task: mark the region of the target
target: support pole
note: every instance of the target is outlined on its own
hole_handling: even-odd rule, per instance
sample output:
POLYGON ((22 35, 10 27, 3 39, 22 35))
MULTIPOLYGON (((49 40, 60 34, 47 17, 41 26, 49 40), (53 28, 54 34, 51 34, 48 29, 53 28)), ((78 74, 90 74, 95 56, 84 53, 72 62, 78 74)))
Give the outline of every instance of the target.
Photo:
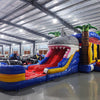
POLYGON ((2 48, 2 55, 4 54, 3 50, 4 52, 3 47, 3 45, 2 48))
POLYGON ((21 43, 19 46, 19 53, 20 51, 19 55, 21 56, 22 55, 21 52, 21 43))
POLYGON ((11 53, 11 46, 9 46, 9 56, 11 53))
POLYGON ((35 55, 35 42, 33 42, 33 55, 35 55))

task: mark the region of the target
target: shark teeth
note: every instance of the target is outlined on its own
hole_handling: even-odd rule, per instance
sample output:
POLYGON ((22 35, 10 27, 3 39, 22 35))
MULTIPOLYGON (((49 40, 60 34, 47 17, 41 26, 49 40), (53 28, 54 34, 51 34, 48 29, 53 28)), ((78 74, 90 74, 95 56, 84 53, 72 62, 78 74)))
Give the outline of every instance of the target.
POLYGON ((51 48, 54 49, 54 47, 51 48))
POLYGON ((55 48, 58 49, 58 47, 55 48))
POLYGON ((63 47, 58 47, 61 49, 63 47))
POLYGON ((68 52, 70 50, 65 46, 52 46, 49 48, 54 49, 61 49, 65 50, 65 48, 68 52))

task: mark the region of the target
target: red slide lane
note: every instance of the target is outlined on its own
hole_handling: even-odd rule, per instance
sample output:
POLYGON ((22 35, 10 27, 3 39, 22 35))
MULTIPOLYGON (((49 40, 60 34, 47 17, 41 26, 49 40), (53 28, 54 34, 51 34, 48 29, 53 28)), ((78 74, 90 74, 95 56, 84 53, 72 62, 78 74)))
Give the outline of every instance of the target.
POLYGON ((65 55, 65 50, 60 50, 60 52, 53 58, 51 62, 47 67, 54 67, 58 65, 58 63, 62 60, 64 53, 65 55))
POLYGON ((49 64, 38 65, 37 67, 37 65, 31 66, 28 68, 28 71, 27 69, 25 74, 26 80, 31 79, 37 77, 45 76, 45 74, 43 74, 43 72, 44 68, 49 67, 53 67, 57 66, 60 61, 62 60, 63 56, 64 55, 66 50, 57 50, 59 51, 56 50, 54 54, 53 52, 53 58, 51 55, 50 60, 50 64, 48 61, 49 64), (34 72, 33 73, 33 71, 34 71, 34 72))
POLYGON ((45 69, 43 68, 50 67, 54 67, 58 65, 58 64, 62 59, 65 52, 65 50, 57 50, 59 51, 54 51, 56 52, 54 56, 53 54, 53 57, 50 57, 50 61, 49 64, 37 65, 30 66, 28 69, 30 70, 39 71, 43 71, 45 69))
POLYGON ((53 58, 54 58, 54 56, 58 54, 59 50, 54 50, 52 54, 51 53, 50 57, 47 62, 43 63, 46 64, 50 64, 51 63, 53 58))
POLYGON ((58 54, 59 50, 53 50, 53 52, 50 56, 50 57, 46 63, 39 65, 32 65, 28 67, 28 70, 32 70, 36 68, 34 67, 40 67, 41 65, 41 67, 45 65, 46 66, 51 62, 54 57, 54 56, 58 54))

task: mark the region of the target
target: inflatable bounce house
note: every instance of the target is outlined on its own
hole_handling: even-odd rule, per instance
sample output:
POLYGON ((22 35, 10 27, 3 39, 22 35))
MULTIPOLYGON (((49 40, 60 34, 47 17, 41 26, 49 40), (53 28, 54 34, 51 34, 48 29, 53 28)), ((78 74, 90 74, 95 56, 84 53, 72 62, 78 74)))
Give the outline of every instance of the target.
POLYGON ((80 72, 90 72, 94 70, 99 71, 100 69, 100 47, 100 36, 94 32, 88 32, 90 28, 96 28, 89 24, 88 25, 78 26, 75 28, 80 28, 82 31, 82 35, 81 33, 79 34, 67 36, 65 33, 66 32, 61 32, 61 36, 52 39, 48 42, 48 46, 49 50, 47 54, 43 60, 38 64, 32 65, 28 65, 26 68, 20 65, 7 65, 1 64, 0 67, 0 89, 7 90, 18 90, 32 85, 39 84, 42 82, 44 82, 55 79, 56 78, 70 74, 80 72))

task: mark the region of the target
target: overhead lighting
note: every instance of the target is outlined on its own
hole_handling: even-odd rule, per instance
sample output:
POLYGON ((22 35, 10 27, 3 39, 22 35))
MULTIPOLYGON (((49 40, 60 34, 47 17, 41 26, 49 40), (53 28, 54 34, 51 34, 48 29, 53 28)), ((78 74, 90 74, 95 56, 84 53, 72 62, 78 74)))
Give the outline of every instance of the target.
POLYGON ((1 35, 1 38, 4 38, 4 35, 1 35))
POLYGON ((4 29, 4 28, 0 30, 2 31, 6 30, 4 29))
POLYGON ((25 21, 22 21, 18 23, 22 24, 25 23, 23 22, 25 21))
POLYGON ((67 18, 71 18, 71 15, 68 15, 67 18))
POLYGON ((16 44, 13 43, 12 45, 14 46, 16 44))
POLYGON ((78 19, 73 19, 73 21, 78 21, 78 19))
POLYGON ((25 43, 27 41, 22 41, 22 43, 25 43))
POLYGON ((23 30, 21 29, 18 31, 23 32, 23 30))
POLYGON ((52 20, 55 25, 58 21, 57 19, 56 19, 54 19, 52 20))
POLYGON ((54 3, 58 3, 58 0, 54 0, 54 3))
POLYGON ((42 29, 45 29, 45 27, 42 27, 42 29))
POLYGON ((42 41, 46 40, 44 39, 46 38, 42 38, 42 41))
POLYGON ((4 44, 3 47, 6 47, 4 44))

